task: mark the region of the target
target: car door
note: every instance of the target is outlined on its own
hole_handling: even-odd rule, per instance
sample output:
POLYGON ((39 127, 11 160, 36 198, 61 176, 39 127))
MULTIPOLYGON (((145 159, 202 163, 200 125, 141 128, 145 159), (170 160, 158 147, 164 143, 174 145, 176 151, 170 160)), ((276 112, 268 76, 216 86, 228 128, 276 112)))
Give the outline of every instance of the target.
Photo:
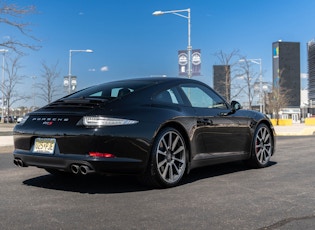
POLYGON ((184 102, 178 88, 174 87, 175 88, 167 88, 162 90, 155 94, 154 98, 153 96, 153 101, 161 106, 165 106, 179 109, 181 112, 183 116, 179 115, 173 118, 173 120, 180 123, 181 124, 183 124, 191 141, 196 144, 192 146, 192 151, 198 153, 204 152, 204 149, 203 140, 202 136, 198 134, 199 130, 197 130, 196 131, 194 122, 195 120, 193 114, 194 116, 194 110, 191 106, 187 106, 184 102))
POLYGON ((201 135, 203 142, 203 147, 198 149, 203 149, 203 152, 200 152, 198 157, 206 158, 213 157, 221 157, 244 154, 248 149, 248 145, 250 138, 249 119, 245 117, 240 117, 236 114, 230 115, 229 113, 231 110, 228 104, 216 93, 212 89, 200 84, 186 84, 180 86, 194 110, 195 114, 195 120, 199 135, 201 135))

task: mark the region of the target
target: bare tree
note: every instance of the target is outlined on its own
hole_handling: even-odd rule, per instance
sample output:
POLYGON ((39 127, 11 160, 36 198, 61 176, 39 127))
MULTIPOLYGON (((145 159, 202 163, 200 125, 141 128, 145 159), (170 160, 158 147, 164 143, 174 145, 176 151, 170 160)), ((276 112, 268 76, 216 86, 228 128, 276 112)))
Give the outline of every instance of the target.
POLYGON ((240 87, 240 90, 246 95, 248 104, 248 108, 251 110, 252 108, 253 100, 255 96, 255 84, 256 86, 259 80, 258 77, 258 73, 255 73, 252 69, 252 62, 244 57, 240 59, 239 63, 239 67, 237 76, 241 79, 242 83, 240 87))
POLYGON ((43 81, 43 82, 38 84, 41 91, 41 94, 38 96, 40 97, 48 104, 52 102, 53 98, 57 95, 58 89, 59 87, 55 84, 57 79, 60 75, 60 71, 58 68, 58 62, 50 67, 43 61, 42 64, 41 77, 43 81))
POLYGON ((223 65, 225 70, 225 75, 223 80, 218 83, 226 86, 224 87, 225 91, 221 92, 222 96, 226 98, 226 100, 230 101, 233 97, 237 96, 241 91, 242 90, 236 90, 237 92, 235 93, 235 89, 233 89, 234 94, 232 95, 231 96, 232 83, 235 78, 231 75, 234 70, 234 66, 238 64, 238 61, 240 57, 239 50, 234 50, 230 53, 226 53, 221 50, 220 51, 214 54, 216 56, 220 63, 220 65, 223 65))
POLYGON ((284 78, 282 77, 284 70, 285 69, 283 69, 279 71, 279 75, 277 80, 274 83, 272 91, 269 95, 268 98, 268 102, 266 106, 267 111, 270 113, 274 114, 274 115, 276 119, 276 124, 279 125, 279 121, 280 117, 279 114, 280 110, 288 105, 290 99, 288 95, 290 94, 290 90, 280 86, 284 83, 284 78))
POLYGON ((23 41, 13 37, 9 34, 5 36, 5 40, 0 41, 0 47, 8 48, 16 52, 16 53, 23 54, 22 49, 26 48, 34 50, 38 50, 40 47, 35 45, 31 45, 31 41, 37 42, 40 40, 31 35, 31 30, 29 29, 30 23, 23 22, 22 18, 28 15, 36 14, 36 10, 35 6, 19 6, 13 3, 8 4, 6 1, 0 0, 0 23, 6 27, 10 28, 14 28, 18 31, 24 36, 23 41), (31 40, 27 43, 27 38, 31 40))
POLYGON ((19 64, 21 56, 17 56, 13 58, 7 58, 8 61, 5 62, 4 70, 6 74, 6 78, 4 82, 2 83, 1 84, 1 90, 3 94, 4 98, 4 103, 6 104, 7 110, 7 115, 10 116, 10 109, 13 104, 18 101, 25 100, 26 100, 30 97, 23 95, 22 95, 16 91, 16 87, 20 84, 22 80, 22 76, 20 75, 19 74, 19 70, 23 67, 19 64))

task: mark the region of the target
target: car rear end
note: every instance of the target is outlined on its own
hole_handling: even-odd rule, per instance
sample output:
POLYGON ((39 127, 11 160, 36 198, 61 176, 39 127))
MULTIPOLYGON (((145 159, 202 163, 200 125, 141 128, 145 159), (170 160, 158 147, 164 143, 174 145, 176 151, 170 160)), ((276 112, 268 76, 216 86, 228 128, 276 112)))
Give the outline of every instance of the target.
POLYGON ((71 99, 58 101, 35 112, 31 113, 15 126, 14 131, 14 163, 19 166, 36 166, 41 168, 57 170, 68 172, 85 174, 90 173, 138 173, 144 171, 148 155, 149 147, 148 139, 141 136, 141 133, 135 130, 143 130, 142 124, 137 121, 103 115, 110 109, 103 106, 107 102, 96 100, 75 100, 71 99))

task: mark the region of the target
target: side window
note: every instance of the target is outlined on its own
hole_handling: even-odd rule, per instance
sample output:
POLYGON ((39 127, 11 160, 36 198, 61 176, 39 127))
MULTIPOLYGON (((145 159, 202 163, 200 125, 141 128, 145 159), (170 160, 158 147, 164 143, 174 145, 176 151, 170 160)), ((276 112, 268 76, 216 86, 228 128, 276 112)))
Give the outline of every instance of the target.
POLYGON ((227 106, 223 99, 219 96, 213 91, 201 85, 191 84, 189 85, 182 85, 181 88, 187 97, 193 107, 202 108, 216 108, 227 109, 227 106))
POLYGON ((182 101, 176 89, 169 89, 162 91, 155 96, 154 99, 156 101, 165 103, 174 104, 182 104, 182 101))
POLYGON ((98 97, 100 98, 105 97, 109 97, 113 98, 117 97, 121 97, 131 93, 135 90, 128 88, 117 87, 119 88, 113 88, 106 91, 100 91, 94 92, 94 93, 89 95, 89 97, 98 97))
POLYGON ((112 88, 111 93, 111 97, 121 97, 133 92, 135 90, 128 88, 112 88))
POLYGON ((99 91, 94 93, 90 95, 88 96, 90 97, 101 97, 103 92, 101 91, 99 91))

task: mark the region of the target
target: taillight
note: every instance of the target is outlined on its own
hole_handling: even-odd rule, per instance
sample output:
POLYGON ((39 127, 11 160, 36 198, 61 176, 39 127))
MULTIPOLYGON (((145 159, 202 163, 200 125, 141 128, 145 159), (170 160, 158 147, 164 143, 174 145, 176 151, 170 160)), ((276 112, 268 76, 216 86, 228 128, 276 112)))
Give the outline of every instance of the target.
POLYGON ((86 116, 84 117, 83 118, 83 123, 84 125, 89 127, 102 126, 113 126, 126 125, 130 125, 138 123, 138 121, 126 119, 116 118, 107 117, 99 116, 86 116))
POLYGON ((110 153, 106 153, 94 152, 89 152, 89 156, 93 157, 106 158, 115 158, 115 155, 110 153))

